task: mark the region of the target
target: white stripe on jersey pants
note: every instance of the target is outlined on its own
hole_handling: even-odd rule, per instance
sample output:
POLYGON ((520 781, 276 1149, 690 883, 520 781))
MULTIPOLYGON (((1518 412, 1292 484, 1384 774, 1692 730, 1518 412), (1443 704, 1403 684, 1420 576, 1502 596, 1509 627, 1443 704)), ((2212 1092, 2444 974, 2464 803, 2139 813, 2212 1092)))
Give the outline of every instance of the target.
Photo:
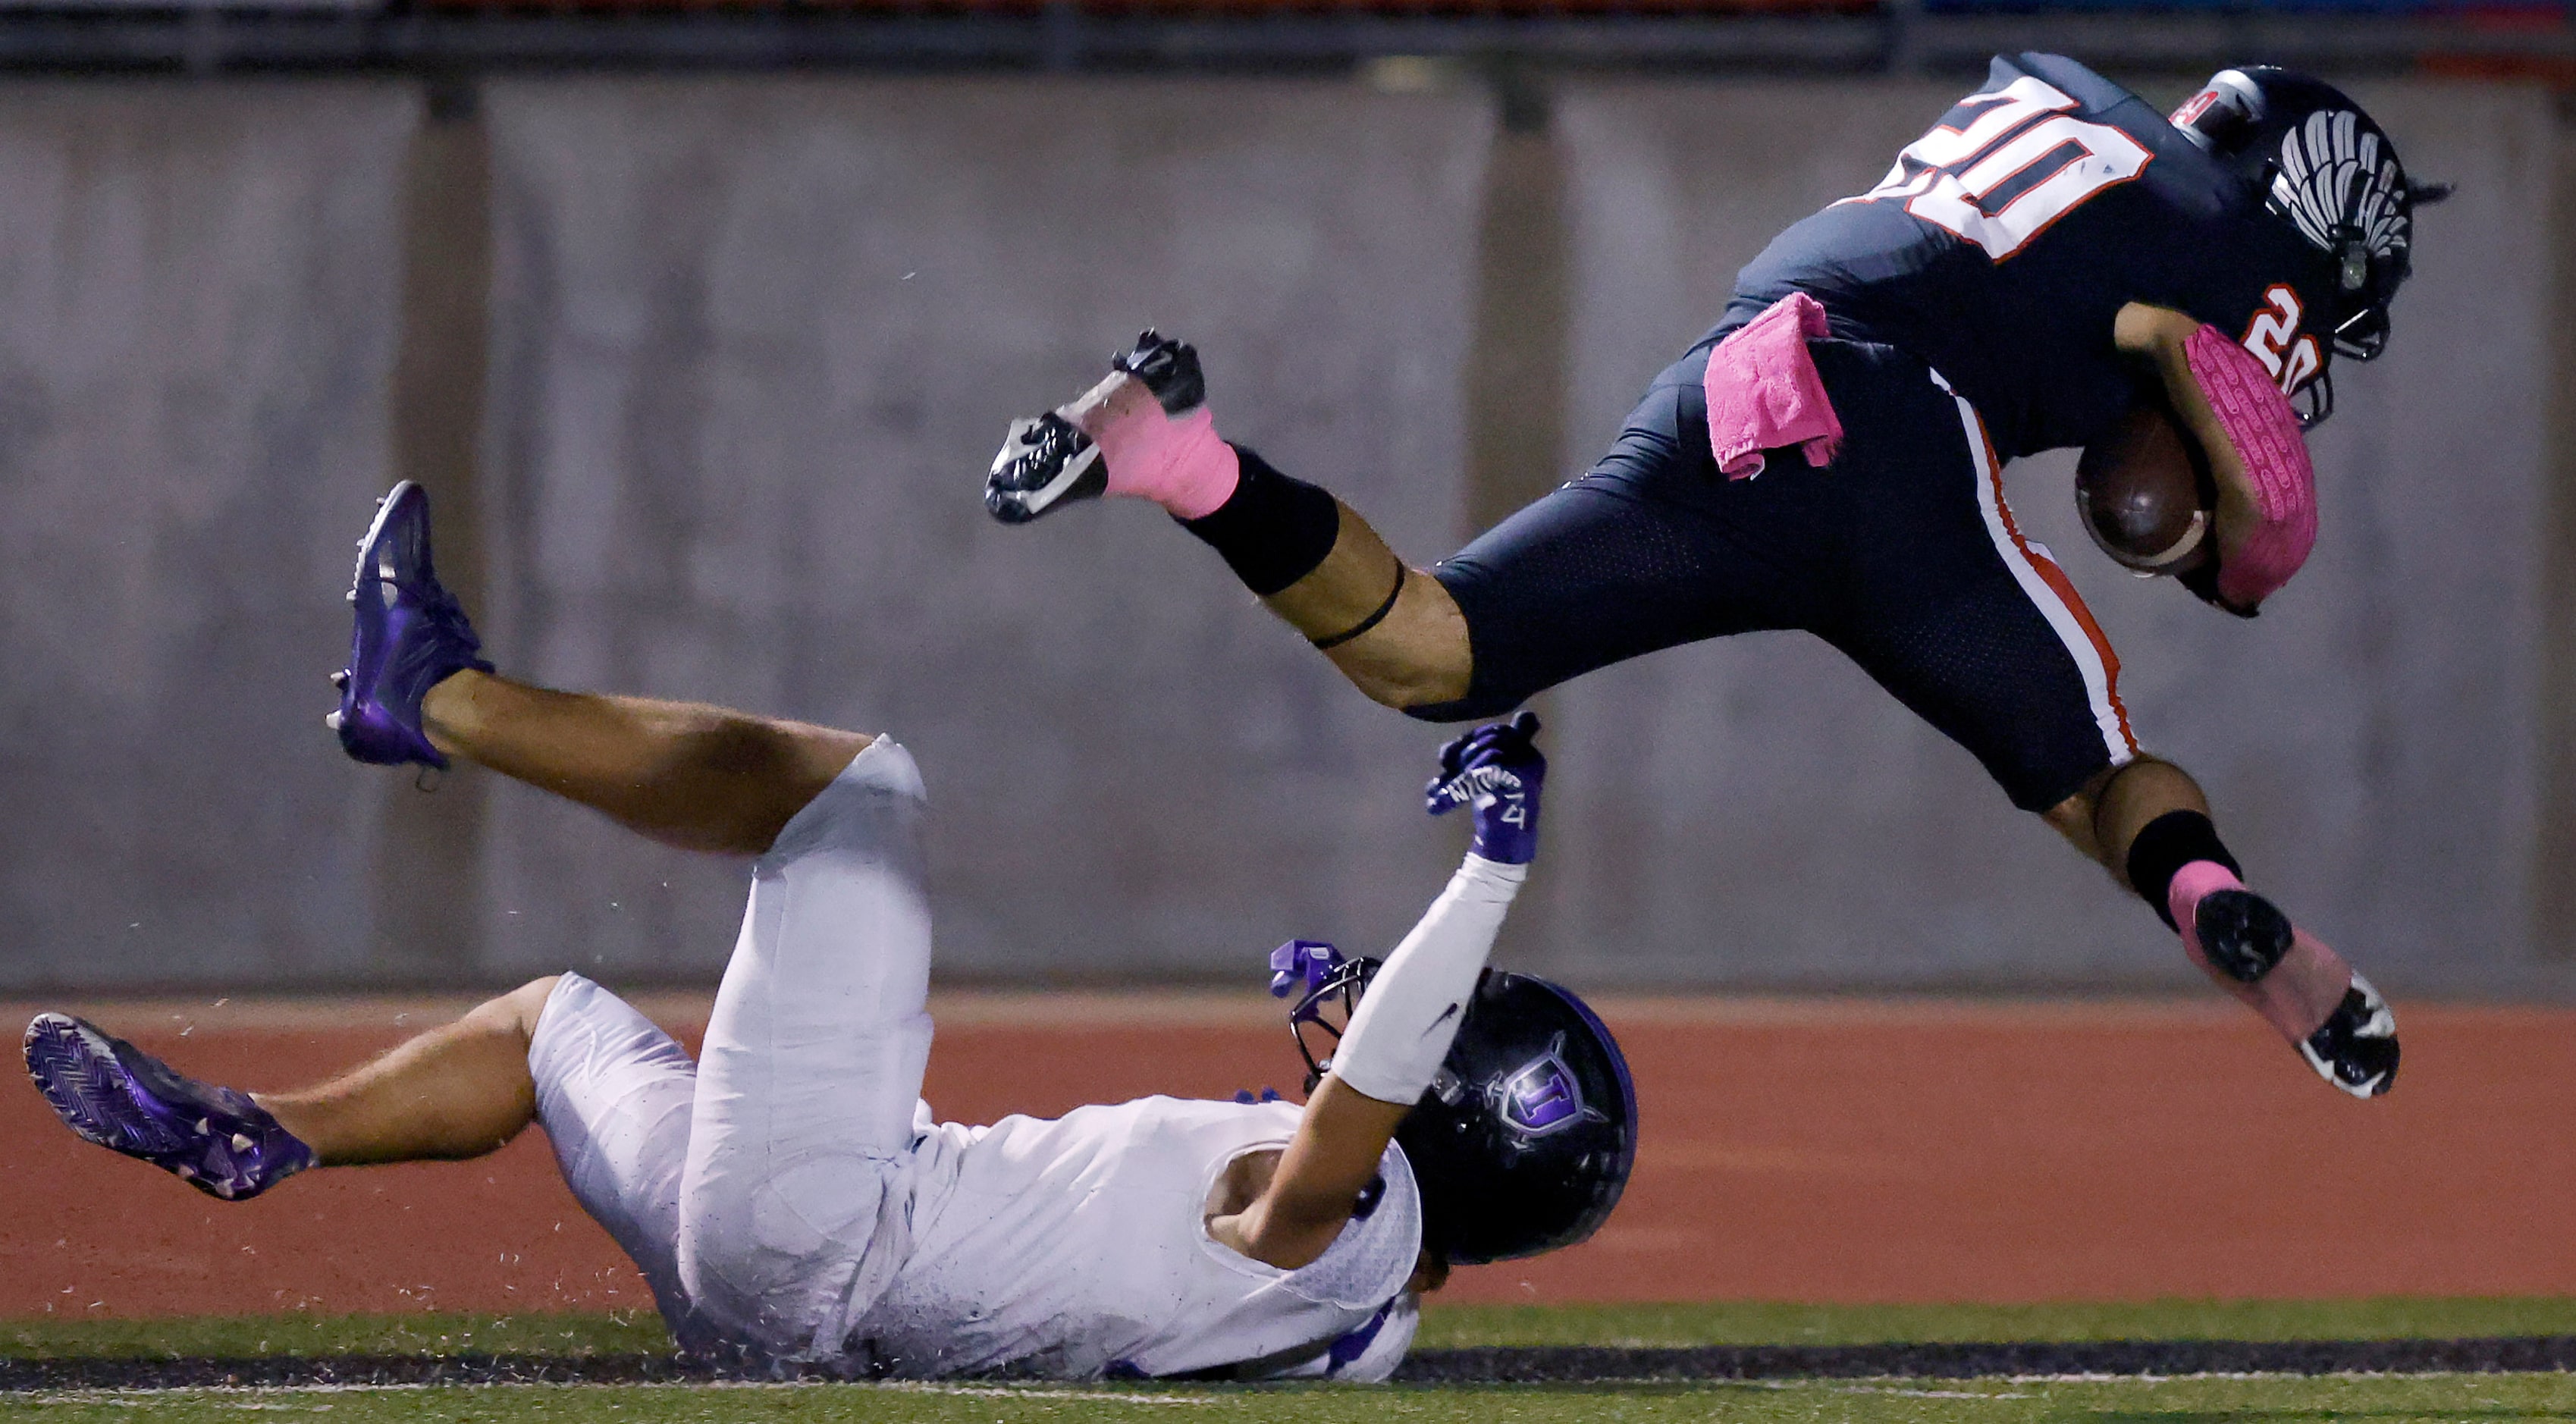
POLYGON ((573 1192, 640 1265, 683 1346, 701 1347, 719 1337, 777 1358, 837 1359, 850 1323, 881 1291, 903 1251, 900 1201, 888 1195, 912 1146, 932 1028, 926 1005, 931 939, 921 860, 922 781, 908 752, 881 736, 791 821, 756 863, 741 933, 726 969, 694 1077, 677 1046, 611 994, 568 974, 543 1011, 529 1053, 543 1120, 573 1192))
POLYGON ((2093 716, 2113 768, 2129 764, 2141 754, 2118 689, 2119 661, 2084 602, 2046 547, 2024 537, 2006 501, 2001 481, 2002 465, 1974 405, 1958 395, 1936 370, 1930 379, 1957 402, 1977 482, 1980 511, 1998 553, 2030 601, 2057 634, 2084 683, 2093 716))

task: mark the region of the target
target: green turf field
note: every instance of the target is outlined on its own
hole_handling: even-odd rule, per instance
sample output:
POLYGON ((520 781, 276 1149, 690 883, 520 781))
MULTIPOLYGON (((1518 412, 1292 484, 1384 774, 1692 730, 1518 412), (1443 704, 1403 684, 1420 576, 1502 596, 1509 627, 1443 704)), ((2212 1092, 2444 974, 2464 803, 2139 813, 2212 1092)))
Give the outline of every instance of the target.
POLYGON ((562 1421, 567 1424, 866 1420, 881 1424, 1176 1424, 1558 1424, 1656 1424, 1723 1420, 1743 1424, 2040 1424, 2210 1424, 2357 1420, 2380 1424, 2576 1419, 2576 1379, 2561 1374, 2416 1377, 1924 1382, 1775 1382, 1756 1385, 1429 1389, 1340 1386, 1307 1388, 907 1386, 551 1386, 50 1396, 0 1399, 0 1420, 239 1423, 247 1414, 318 1416, 333 1424, 403 1421, 562 1421))
MULTIPOLYGON (((2261 1340, 2473 1337, 2576 1334, 2576 1298, 2398 1299, 2319 1302, 2165 1302, 1999 1306, 1827 1306, 1762 1303, 1565 1307, 1431 1306, 1416 1346, 1541 1345, 1865 1344, 1886 1342, 2161 1339, 2261 1340)), ((572 1355, 647 1353, 668 1348, 658 1317, 648 1311, 617 1315, 242 1316, 168 1321, 85 1321, 42 1318, 0 1321, 0 1359, 81 1356, 162 1357, 485 1352, 572 1355)))
MULTIPOLYGON (((249 1415, 316 1415, 336 1424, 376 1421, 565 1421, 569 1424, 868 1420, 883 1424, 1111 1424, 1138 1419, 1212 1424, 1553 1424, 1557 1421, 1921 1424, 2179 1424, 2450 1421, 2576 1420, 2576 1374, 1927 1381, 1803 1380, 1735 1384, 1518 1387, 1331 1387, 907 1385, 682 1385, 335 1388, 0 1395, 0 1420, 238 1421, 249 1415)), ((1850 1344, 1933 1341, 2163 1339, 2329 1339, 2576 1334, 2576 1300, 2391 1300, 2306 1303, 2163 1302, 2134 1305, 1856 1308, 1752 1304, 1587 1308, 1437 1308, 1427 1317, 1423 1346, 1563 1344, 1850 1344)), ((154 1358, 333 1353, 619 1355, 664 1349, 659 1324, 650 1317, 259 1317, 171 1322, 0 1322, 0 1358, 154 1358)))

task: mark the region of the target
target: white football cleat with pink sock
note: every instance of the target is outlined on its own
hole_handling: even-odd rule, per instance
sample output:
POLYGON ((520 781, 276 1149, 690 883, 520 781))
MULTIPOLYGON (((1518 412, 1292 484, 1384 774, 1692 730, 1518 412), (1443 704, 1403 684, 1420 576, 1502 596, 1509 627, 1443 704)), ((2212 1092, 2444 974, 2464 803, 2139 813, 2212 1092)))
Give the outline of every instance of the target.
POLYGON ((1098 446, 1061 416, 1052 413, 1014 420, 987 476, 985 499, 988 512, 999 521, 1012 524, 1029 522, 1062 504, 1097 498, 1105 490, 1106 470, 1098 446))
POLYGON ((1079 399, 1040 416, 1015 420, 987 475, 985 500, 989 513, 1004 523, 1025 523, 1066 504, 1113 494, 1149 498, 1182 520, 1201 518, 1217 509, 1234 490, 1240 472, 1235 451, 1217 436, 1205 400, 1205 385, 1194 348, 1148 328, 1132 348, 1113 356, 1111 374, 1079 399))
POLYGON ((2218 983, 2270 1022, 2330 1084, 2360 1099, 2385 1094, 2393 1085, 2400 1058, 2394 1015, 2380 994, 2326 945, 2297 929, 2272 903, 2246 889, 2232 872, 2211 861, 2194 861, 2175 874, 2167 898, 2187 953, 2218 983))

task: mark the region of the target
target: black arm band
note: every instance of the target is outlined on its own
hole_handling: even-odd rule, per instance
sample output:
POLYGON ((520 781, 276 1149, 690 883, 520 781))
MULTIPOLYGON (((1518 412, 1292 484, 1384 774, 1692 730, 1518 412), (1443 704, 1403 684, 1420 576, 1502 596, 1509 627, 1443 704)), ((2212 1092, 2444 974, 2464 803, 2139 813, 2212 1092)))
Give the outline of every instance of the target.
POLYGON ((1380 624, 1394 609, 1404 589, 1408 575, 1407 567, 1399 559, 1396 571, 1396 581, 1386 598, 1375 610, 1359 623, 1339 633, 1309 640, 1317 650, 1327 650, 1349 642, 1365 634, 1380 624))
POLYGON ((2188 809, 2168 812, 2149 822, 2132 840, 2126 860, 2129 883, 2170 928, 2177 928, 2167 902, 2171 878, 2186 864, 2206 859, 2241 877, 2241 867, 2219 838, 2207 815, 2188 809))

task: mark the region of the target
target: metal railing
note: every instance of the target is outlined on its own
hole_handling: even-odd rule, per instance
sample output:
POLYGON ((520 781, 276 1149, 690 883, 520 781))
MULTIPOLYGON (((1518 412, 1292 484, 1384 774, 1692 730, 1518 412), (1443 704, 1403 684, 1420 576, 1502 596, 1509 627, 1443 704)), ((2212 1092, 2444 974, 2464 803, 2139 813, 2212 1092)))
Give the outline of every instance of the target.
POLYGON ((2294 9, 2195 5, 2151 11, 2081 5, 2014 11, 1956 2, 1746 4, 1743 0, 1475 0, 1471 3, 1261 3, 1257 0, 1115 3, 1092 0, 831 0, 705 0, 684 4, 578 0, 555 4, 412 3, 383 6, 340 0, 269 0, 259 5, 112 3, 76 6, 0 5, 0 67, 23 72, 474 72, 517 69, 968 69, 1048 71, 1329 71, 1396 57, 1713 73, 1974 73, 1998 50, 2053 49, 2119 71, 2194 72, 2252 57, 2331 72, 2435 70, 2576 81, 2576 37, 2563 4, 2528 4, 2481 11, 2435 10, 2401 0, 2294 9))

